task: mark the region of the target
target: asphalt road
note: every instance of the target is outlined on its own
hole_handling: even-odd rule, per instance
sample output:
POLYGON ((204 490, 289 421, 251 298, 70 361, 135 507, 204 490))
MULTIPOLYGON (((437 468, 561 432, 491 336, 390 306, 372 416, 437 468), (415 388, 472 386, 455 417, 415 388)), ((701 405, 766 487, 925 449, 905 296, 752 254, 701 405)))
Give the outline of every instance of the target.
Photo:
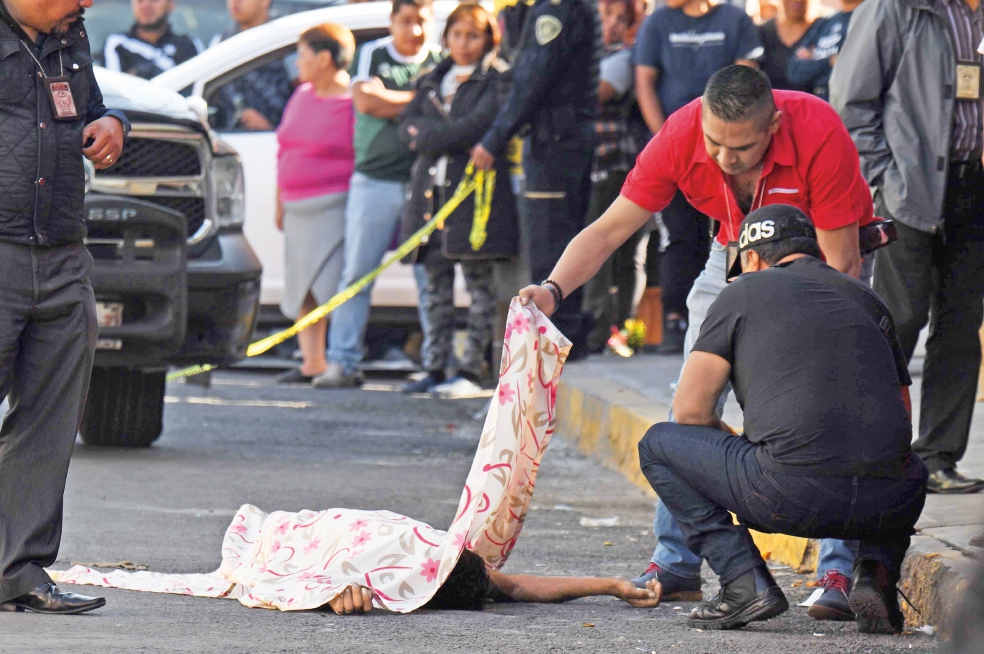
MULTIPOLYGON (((269 374, 219 373, 211 390, 180 384, 170 386, 164 436, 151 450, 127 451, 76 447, 66 497, 64 538, 58 564, 134 562, 162 572, 208 572, 219 566, 221 537, 234 511, 246 501, 268 511, 332 508, 389 509, 443 528, 450 524, 482 425, 470 417, 484 406, 484 400, 442 401, 383 391, 321 391, 304 387, 277 387, 269 374)), ((937 649, 938 642, 924 635, 859 636, 853 623, 818 623, 797 607, 779 618, 735 632, 701 632, 686 627, 684 617, 693 604, 672 602, 651 610, 633 609, 611 598, 593 598, 562 605, 491 605, 483 612, 436 612, 342 617, 323 612, 289 613, 244 608, 238 602, 79 587, 73 589, 107 596, 107 608, 77 618, 0 613, 0 652, 594 652, 919 652, 937 649)), ((652 501, 620 476, 583 457, 557 437, 545 457, 528 521, 505 572, 556 575, 632 576, 644 568, 652 551, 652 501), (580 517, 619 516, 617 527, 581 528, 580 517)), ((774 571, 792 603, 807 597, 806 578, 781 568, 774 571)), ((706 571, 705 597, 717 592, 717 584, 706 571)))

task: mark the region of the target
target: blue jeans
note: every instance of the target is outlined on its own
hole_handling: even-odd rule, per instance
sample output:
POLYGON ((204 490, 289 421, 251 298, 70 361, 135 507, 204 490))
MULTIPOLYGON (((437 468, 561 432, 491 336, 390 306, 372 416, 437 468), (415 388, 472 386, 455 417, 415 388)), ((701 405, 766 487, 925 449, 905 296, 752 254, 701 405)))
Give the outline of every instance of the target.
POLYGON ((733 436, 714 428, 665 422, 653 426, 639 444, 641 469, 658 495, 664 498, 689 549, 704 557, 724 585, 764 562, 747 529, 809 537, 855 538, 858 560, 872 560, 886 565, 893 579, 898 579, 901 565, 925 501, 927 472, 919 457, 912 453, 904 474, 890 478, 815 476, 792 475, 761 469, 756 454, 760 447, 741 436, 733 436), (736 515, 742 524, 735 525, 729 511, 736 515))
MULTIPOLYGON (((373 179, 357 171, 352 177, 346 208, 343 274, 338 288, 340 292, 370 272, 379 265, 389 246, 403 212, 407 183, 373 179)), ((363 357, 365 332, 369 317, 371 285, 332 312, 330 323, 328 357, 330 362, 341 365, 347 373, 352 373, 363 357)))
MULTIPOLYGON (((697 339, 703 322, 711 305, 727 284, 725 279, 726 249, 714 240, 704 269, 695 281, 687 299, 689 323, 684 346, 684 363, 697 339)), ((689 550, 684 537, 677 522, 660 499, 657 504, 654 522, 654 532, 658 541, 651 561, 671 574, 687 578, 699 577, 702 559, 689 550)), ((826 539, 821 543, 820 558, 817 571, 818 578, 832 569, 850 577, 853 566, 856 544, 832 539, 826 539)), ((718 415, 722 414, 731 387, 729 383, 718 402, 718 415)), ((870 284, 871 276, 871 263, 866 261, 862 273, 862 280, 870 284)), ((675 381, 672 387, 675 393, 676 387, 675 381)))

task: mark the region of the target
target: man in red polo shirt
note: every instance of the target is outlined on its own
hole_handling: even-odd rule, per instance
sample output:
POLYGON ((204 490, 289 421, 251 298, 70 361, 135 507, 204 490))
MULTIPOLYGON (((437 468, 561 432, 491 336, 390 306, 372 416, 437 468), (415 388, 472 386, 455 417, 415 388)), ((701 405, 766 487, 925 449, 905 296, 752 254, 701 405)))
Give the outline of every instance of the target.
MULTIPOLYGON (((759 70, 737 65, 722 69, 711 78, 703 96, 673 114, 641 154, 620 195, 607 212, 572 240, 547 282, 521 290, 520 295, 550 314, 565 295, 589 280, 613 252, 649 219, 650 215, 665 208, 679 189, 696 209, 719 223, 718 233, 705 267, 688 296, 689 325, 685 341, 685 359, 696 341, 708 309, 726 284, 727 244, 738 240, 738 228, 747 213, 764 205, 786 204, 798 207, 812 220, 826 262, 839 271, 870 281, 870 259, 864 266, 859 252, 858 227, 874 222, 871 194, 860 172, 858 152, 839 117, 827 103, 809 94, 772 90, 767 77, 759 70)), ((675 520, 659 502, 654 527, 659 542, 649 569, 636 583, 659 578, 665 599, 700 600, 700 558, 690 552, 675 520)), ((847 601, 853 555, 849 546, 839 540, 822 542, 820 566, 826 591, 810 613, 818 619, 853 619, 847 601)), ((718 405, 721 413, 727 394, 727 388, 718 405)))

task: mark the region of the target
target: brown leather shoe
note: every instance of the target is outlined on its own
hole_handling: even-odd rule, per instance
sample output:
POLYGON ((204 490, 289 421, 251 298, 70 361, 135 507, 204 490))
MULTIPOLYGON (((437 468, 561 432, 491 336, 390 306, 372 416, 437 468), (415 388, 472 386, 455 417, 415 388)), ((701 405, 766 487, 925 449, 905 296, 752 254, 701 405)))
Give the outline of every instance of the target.
POLYGON ((984 480, 965 477, 953 468, 949 468, 932 473, 929 477, 927 483, 927 492, 941 494, 970 494, 979 492, 984 490, 984 480))
POLYGON ((14 612, 27 611, 46 614, 79 614, 103 607, 106 602, 104 597, 91 597, 70 593, 63 592, 53 583, 47 582, 28 593, 4 603, 0 603, 0 611, 14 612))

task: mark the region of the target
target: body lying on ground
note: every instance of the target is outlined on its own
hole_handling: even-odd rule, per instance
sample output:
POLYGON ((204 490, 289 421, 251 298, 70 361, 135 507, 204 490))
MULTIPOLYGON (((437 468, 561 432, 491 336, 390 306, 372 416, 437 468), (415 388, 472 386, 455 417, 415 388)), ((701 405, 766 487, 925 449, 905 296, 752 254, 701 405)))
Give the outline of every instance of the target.
MULTIPOLYGON (((659 585, 654 579, 646 589, 639 589, 630 580, 622 578, 575 577, 555 577, 505 574, 487 567, 481 557, 466 549, 447 579, 432 599, 424 605, 423 609, 482 610, 488 602, 557 603, 593 596, 614 596, 637 608, 653 608, 659 605, 659 585)), ((337 614, 368 613, 372 607, 372 595, 369 588, 353 583, 327 604, 337 614)))

